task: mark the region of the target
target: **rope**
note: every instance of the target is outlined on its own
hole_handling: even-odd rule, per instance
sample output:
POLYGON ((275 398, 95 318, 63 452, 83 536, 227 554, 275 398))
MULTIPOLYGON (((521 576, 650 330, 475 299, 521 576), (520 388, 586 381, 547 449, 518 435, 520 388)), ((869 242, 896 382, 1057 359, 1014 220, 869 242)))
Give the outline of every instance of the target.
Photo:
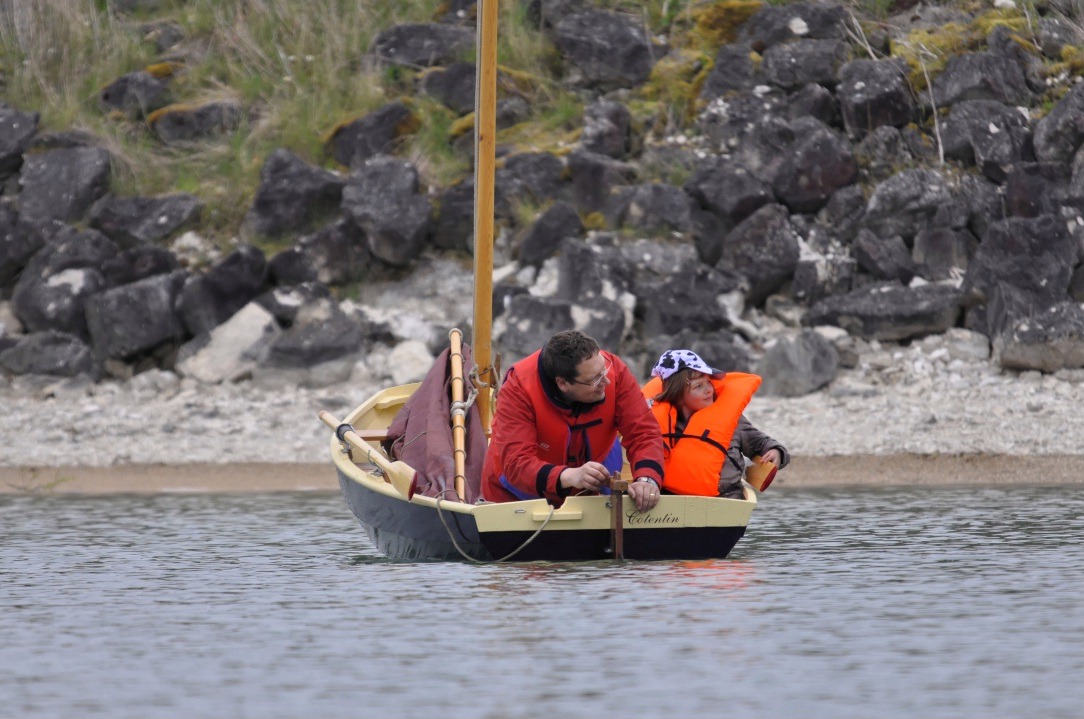
POLYGON ((471 562, 480 564, 493 563, 497 563, 509 560, 529 545, 538 537, 548 524, 554 513, 555 507, 551 504, 549 514, 542 524, 534 534, 527 539, 518 547, 510 553, 498 559, 490 560, 483 560, 475 558, 469 555, 461 548, 445 518, 441 508, 441 500, 438 496, 436 499, 436 506, 439 518, 444 526, 453 545, 462 557, 471 562))

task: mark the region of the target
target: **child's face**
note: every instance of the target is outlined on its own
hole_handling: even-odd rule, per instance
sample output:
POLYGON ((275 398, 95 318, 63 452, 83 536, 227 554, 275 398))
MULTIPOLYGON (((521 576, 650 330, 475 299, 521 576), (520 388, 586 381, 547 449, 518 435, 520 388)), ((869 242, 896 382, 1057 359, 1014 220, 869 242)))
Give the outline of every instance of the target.
POLYGON ((715 391, 709 377, 699 373, 692 373, 686 386, 682 401, 683 405, 690 414, 711 405, 715 399, 715 391))

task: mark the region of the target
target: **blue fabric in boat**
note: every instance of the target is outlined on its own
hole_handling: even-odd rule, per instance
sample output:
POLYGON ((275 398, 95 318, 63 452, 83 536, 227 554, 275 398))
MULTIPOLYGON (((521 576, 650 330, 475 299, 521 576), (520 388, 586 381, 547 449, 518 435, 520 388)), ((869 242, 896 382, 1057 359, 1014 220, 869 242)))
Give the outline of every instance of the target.
MULTIPOLYGON (((390 425, 383 445, 390 458, 408 463, 417 472, 416 493, 455 501, 454 482, 455 475, 451 415, 451 374, 450 349, 446 349, 436 360, 419 387, 397 414, 390 425)), ((472 404, 465 419, 466 458, 465 475, 466 497, 459 498, 471 504, 480 496, 480 479, 488 445, 476 405, 472 404)), ((473 365, 472 353, 465 342, 462 346, 463 364, 466 373, 473 365)), ((473 386, 469 378, 465 380, 465 393, 469 396, 473 386)))

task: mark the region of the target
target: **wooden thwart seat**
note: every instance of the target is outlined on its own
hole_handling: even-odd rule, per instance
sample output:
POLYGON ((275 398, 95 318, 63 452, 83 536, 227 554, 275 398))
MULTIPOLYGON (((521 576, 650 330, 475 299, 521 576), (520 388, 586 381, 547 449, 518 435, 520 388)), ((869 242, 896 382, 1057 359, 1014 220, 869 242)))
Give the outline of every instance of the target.
POLYGON ((374 428, 372 429, 355 429, 354 431, 360 439, 367 441, 376 441, 383 442, 387 436, 387 428, 374 428))

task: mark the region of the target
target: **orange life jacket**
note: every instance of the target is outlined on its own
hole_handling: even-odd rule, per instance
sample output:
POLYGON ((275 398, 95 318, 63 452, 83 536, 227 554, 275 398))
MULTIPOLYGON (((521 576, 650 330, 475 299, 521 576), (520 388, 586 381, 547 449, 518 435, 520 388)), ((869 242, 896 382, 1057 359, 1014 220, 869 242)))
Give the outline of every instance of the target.
MULTIPOLYGON (((678 416, 677 408, 666 402, 654 401, 651 409, 660 426, 664 438, 665 474, 665 489, 676 494, 706 496, 717 496, 721 471, 728 457, 727 452, 741 416, 763 380, 758 375, 728 371, 722 379, 711 379, 717 397, 713 404, 692 414, 682 433, 676 431, 678 416)), ((655 377, 643 387, 644 397, 652 401, 662 390, 663 384, 661 378, 655 377)))
MULTIPOLYGON (((546 394, 538 370, 538 351, 515 365, 516 372, 522 379, 531 396, 536 415, 539 458, 554 464, 578 466, 587 461, 602 461, 610 453, 618 434, 615 422, 615 393, 609 391, 601 403, 575 417, 568 412, 560 410, 546 394), (571 462, 566 452, 573 432, 583 432, 583 447, 586 455, 571 462)), ((608 363, 613 363, 612 356, 605 352, 600 352, 608 363)))

